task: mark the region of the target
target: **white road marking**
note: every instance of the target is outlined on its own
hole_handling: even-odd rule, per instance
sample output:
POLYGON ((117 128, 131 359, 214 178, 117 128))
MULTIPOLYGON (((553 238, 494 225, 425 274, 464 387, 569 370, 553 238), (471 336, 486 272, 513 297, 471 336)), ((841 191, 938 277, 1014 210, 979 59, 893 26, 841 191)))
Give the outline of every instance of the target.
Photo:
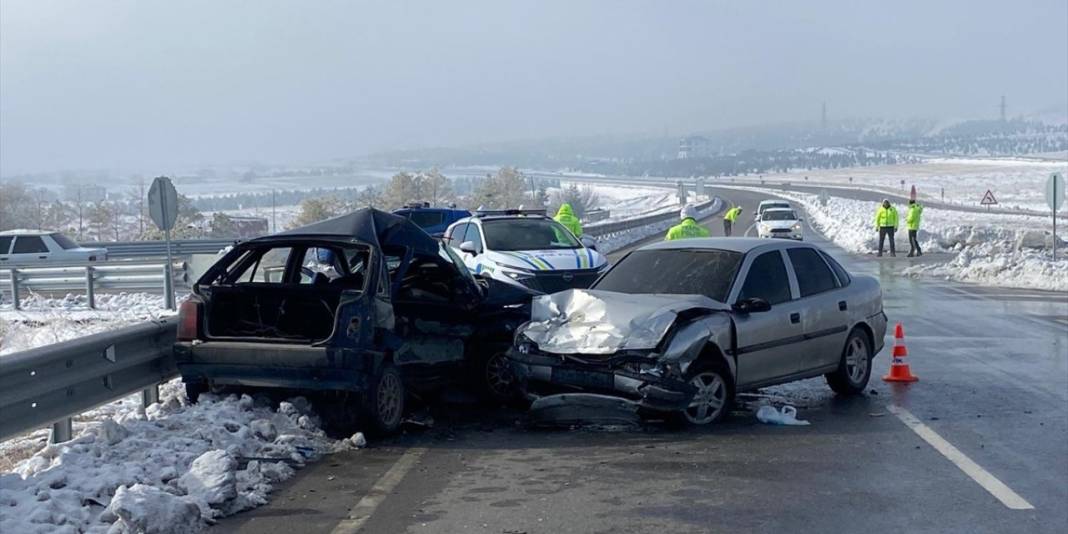
POLYGON ((366 522, 373 514, 377 508, 405 477, 427 451, 425 447, 408 449, 395 463, 371 488, 357 503, 349 512, 348 517, 337 524, 331 534, 352 534, 358 532, 366 522))
POLYGON ((891 404, 886 408, 897 417, 920 437, 1011 510, 1027 510, 1035 507, 990 473, 976 463, 905 409, 891 404))

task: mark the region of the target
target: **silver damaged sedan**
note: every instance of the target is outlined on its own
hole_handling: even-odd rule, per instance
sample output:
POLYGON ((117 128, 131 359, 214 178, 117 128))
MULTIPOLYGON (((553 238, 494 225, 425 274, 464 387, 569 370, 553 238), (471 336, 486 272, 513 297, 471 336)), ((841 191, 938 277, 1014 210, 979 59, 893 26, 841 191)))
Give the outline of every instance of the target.
POLYGON ((588 290, 571 290, 535 298, 530 321, 517 330, 514 346, 508 354, 520 391, 535 403, 531 409, 566 402, 606 401, 631 407, 637 412, 661 412, 694 425, 711 424, 726 416, 736 393, 821 375, 838 394, 862 393, 870 378, 873 358, 882 348, 887 325, 879 282, 868 276, 852 276, 828 254, 811 244, 738 238, 706 238, 657 243, 633 251, 615 265, 588 290))

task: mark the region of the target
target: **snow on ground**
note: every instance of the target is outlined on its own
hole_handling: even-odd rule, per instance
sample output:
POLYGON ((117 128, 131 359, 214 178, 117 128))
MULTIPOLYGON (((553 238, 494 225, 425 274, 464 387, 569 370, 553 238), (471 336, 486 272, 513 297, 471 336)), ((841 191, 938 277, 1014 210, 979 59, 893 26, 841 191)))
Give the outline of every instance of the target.
MULTIPOLYGON (((599 202, 597 207, 609 210, 610 217, 599 222, 617 221, 679 209, 679 203, 677 191, 670 188, 662 188, 603 184, 583 182, 574 182, 579 187, 591 187, 597 195, 599 202)), ((562 182, 561 187, 567 187, 573 183, 562 182)), ((694 201, 696 197, 690 192, 690 200, 694 201)))
MULTIPOLYGON (((928 275, 992 286, 1018 287, 1062 291, 1068 291, 1068 259, 1052 260, 1051 220, 1038 216, 989 214, 925 208, 918 238, 925 253, 936 252, 957 253, 950 262, 931 265, 919 265, 905 269, 904 274, 912 276, 928 275)), ((878 247, 878 235, 874 228, 875 203, 831 196, 824 207, 816 195, 776 190, 775 194, 802 206, 808 214, 809 222, 840 247, 853 253, 874 254, 878 247)), ((904 223, 905 205, 898 205, 901 227, 895 238, 899 254, 908 254, 908 238, 904 223)))
MULTIPOLYGON (((795 170, 782 174, 764 174, 763 179, 768 183, 790 182, 805 185, 804 175, 811 184, 836 184, 904 193, 914 184, 922 198, 941 200, 941 189, 945 189, 945 202, 977 207, 986 190, 991 190, 999 202, 998 208, 1048 211, 1044 198, 1044 187, 1049 175, 1054 172, 1068 173, 1068 161, 1030 160, 1005 158, 973 159, 942 159, 930 159, 925 163, 832 169, 795 170)), ((746 180, 759 180, 759 178, 737 178, 739 184, 746 180)))
POLYGON ((0 306, 0 357, 7 354, 59 342, 167 316, 174 314, 163 307, 163 296, 142 293, 120 293, 116 294, 100 294, 96 296, 97 310, 89 309, 86 296, 69 294, 62 298, 47 298, 36 294, 22 300, 22 310, 14 310, 10 305, 0 306))
MULTIPOLYGON (((654 235, 666 233, 669 228, 679 223, 678 219, 673 218, 663 222, 618 232, 607 236, 598 237, 598 251, 604 254, 609 254, 636 242, 654 235)), ((698 212, 699 219, 715 213, 721 209, 721 201, 717 198, 710 207, 698 212)))
POLYGON ((204 394, 197 404, 189 404, 177 379, 162 386, 161 401, 142 410, 137 404, 124 404, 110 416, 85 425, 73 441, 50 445, 15 466, 12 472, 0 472, 0 520, 5 532, 41 533, 197 532, 217 518, 265 504, 274 485, 294 475, 294 469, 326 453, 355 448, 363 435, 338 441, 325 437, 308 401, 298 397, 273 407, 264 399, 204 394))

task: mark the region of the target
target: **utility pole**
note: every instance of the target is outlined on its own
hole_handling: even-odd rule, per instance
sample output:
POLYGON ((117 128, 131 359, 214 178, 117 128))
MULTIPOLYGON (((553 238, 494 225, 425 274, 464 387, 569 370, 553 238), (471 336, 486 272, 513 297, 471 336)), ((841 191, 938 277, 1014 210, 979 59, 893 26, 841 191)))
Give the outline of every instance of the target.
POLYGON ((1000 119, 1002 123, 1006 122, 1006 97, 1002 94, 1000 104, 1000 119))

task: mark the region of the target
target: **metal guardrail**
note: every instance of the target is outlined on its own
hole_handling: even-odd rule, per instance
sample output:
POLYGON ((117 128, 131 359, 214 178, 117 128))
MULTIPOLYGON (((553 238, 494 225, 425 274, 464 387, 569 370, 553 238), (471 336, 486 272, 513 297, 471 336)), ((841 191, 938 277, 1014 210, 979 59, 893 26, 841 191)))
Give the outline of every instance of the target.
MULTIPOLYGON (((166 241, 124 241, 120 242, 92 242, 80 243, 83 247, 106 248, 108 258, 134 258, 161 257, 166 255, 166 241)), ((216 254, 222 249, 239 241, 239 239, 206 239, 172 240, 171 245, 172 256, 189 256, 195 254, 216 254)))
MULTIPOLYGON (((630 219, 613 222, 592 224, 583 228, 583 233, 596 237, 606 236, 615 233, 670 220, 676 220, 679 216, 677 211, 669 211, 667 212, 630 219)), ((714 198, 694 206, 700 211, 708 208, 714 205, 716 199, 714 198)))
POLYGON ((178 262, 171 267, 172 277, 167 277, 166 261, 158 262, 91 262, 43 267, 13 267, 0 270, 0 295, 10 299, 15 309, 20 309, 22 293, 34 292, 84 291, 88 298, 89 308, 96 308, 95 296, 98 289, 170 293, 175 286, 186 286, 190 283, 189 268, 187 262, 178 262))
POLYGON ((158 400, 158 385, 178 374, 172 356, 172 347, 175 340, 177 324, 173 319, 149 322, 12 354, 0 358, 0 441, 33 429, 52 426, 52 442, 62 442, 72 438, 72 417, 96 407, 140 391, 145 407, 158 400))

